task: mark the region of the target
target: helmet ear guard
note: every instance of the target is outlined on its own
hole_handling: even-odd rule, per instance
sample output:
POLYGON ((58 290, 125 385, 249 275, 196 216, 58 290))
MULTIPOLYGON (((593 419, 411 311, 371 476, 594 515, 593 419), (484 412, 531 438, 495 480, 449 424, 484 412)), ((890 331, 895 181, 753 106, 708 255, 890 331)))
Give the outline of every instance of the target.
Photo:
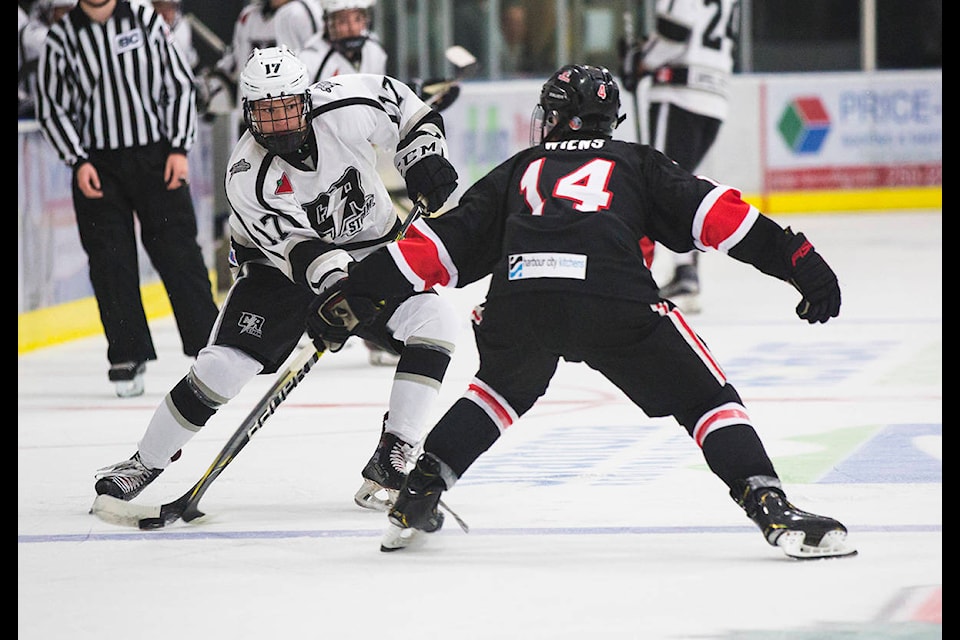
POLYGON ((254 49, 239 78, 241 101, 244 121, 258 143, 274 153, 282 154, 294 152, 305 140, 309 131, 309 113, 312 107, 307 68, 286 45, 261 49, 254 49))
POLYGON ((626 116, 620 116, 619 88, 607 68, 588 65, 566 65, 553 74, 542 87, 540 98, 531 120, 531 144, 561 139, 567 134, 576 133, 578 138, 592 133, 602 137, 612 137, 613 131, 626 116))

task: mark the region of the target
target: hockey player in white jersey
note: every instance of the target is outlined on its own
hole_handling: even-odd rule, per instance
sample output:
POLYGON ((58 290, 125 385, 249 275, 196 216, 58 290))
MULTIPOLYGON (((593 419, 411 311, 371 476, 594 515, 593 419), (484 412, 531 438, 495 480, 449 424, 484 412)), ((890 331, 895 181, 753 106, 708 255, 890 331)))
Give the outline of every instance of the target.
MULTIPOLYGON (((739 37, 740 13, 738 0, 658 0, 656 4, 655 30, 641 47, 625 48, 621 76, 625 90, 636 93, 639 79, 650 76, 647 117, 650 139, 648 143, 665 154, 687 171, 694 173, 711 147, 728 112, 728 84, 734 65, 734 53, 739 37)), ((672 300, 687 313, 700 312, 699 294, 698 251, 673 255, 674 273, 670 281, 661 288, 661 295, 672 300)))
POLYGON ((257 375, 276 372, 301 340, 310 317, 346 315, 342 340, 327 340, 318 347, 336 352, 351 333, 401 352, 377 449, 362 471, 363 484, 354 499, 360 507, 384 509, 392 502, 425 427, 457 341, 459 324, 454 308, 434 291, 377 300, 352 298, 341 293, 353 261, 397 239, 401 223, 375 165, 376 147, 396 149, 395 166, 406 182, 410 199, 423 201, 428 212, 437 212, 457 186, 457 173, 447 159, 442 117, 403 83, 387 76, 357 74, 309 85, 305 66, 284 45, 254 52, 239 79, 246 131, 238 142, 227 165, 225 191, 233 211, 230 220, 231 240, 237 275, 223 305, 209 341, 186 376, 169 392, 152 417, 133 457, 97 472, 96 492, 129 501, 151 483, 218 410, 257 375))
POLYGON ((324 28, 307 41, 298 55, 307 67, 312 82, 345 74, 362 73, 386 74, 388 56, 381 43, 371 32, 371 12, 376 0, 321 0, 323 11, 324 28))
POLYGON ((275 46, 277 42, 275 19, 277 10, 291 0, 252 0, 241 9, 235 23, 230 46, 216 63, 215 70, 226 82, 231 96, 231 108, 238 101, 237 90, 238 77, 251 54, 257 48, 264 49, 275 46))
POLYGON ((278 8, 274 22, 276 32, 277 44, 285 44, 295 55, 299 55, 307 41, 315 34, 323 31, 323 9, 320 0, 290 0, 278 8))

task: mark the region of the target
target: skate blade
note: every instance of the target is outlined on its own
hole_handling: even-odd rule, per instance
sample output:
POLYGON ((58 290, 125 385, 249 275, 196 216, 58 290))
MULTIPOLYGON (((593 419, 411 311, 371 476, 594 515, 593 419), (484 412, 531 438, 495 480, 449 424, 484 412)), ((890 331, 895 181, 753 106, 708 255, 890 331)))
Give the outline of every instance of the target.
POLYGON ((141 519, 160 518, 160 507, 135 504, 104 494, 97 496, 91 508, 90 513, 107 523, 128 527, 138 528, 141 519))
POLYGON ((669 298, 680 310, 684 314, 692 315, 699 314, 702 310, 699 298, 699 294, 677 294, 669 298))
POLYGON ((818 545, 805 545, 806 534, 801 531, 790 531, 782 533, 775 544, 789 557, 802 560, 844 557, 855 555, 859 552, 846 541, 847 534, 839 530, 834 530, 825 534, 818 545))
POLYGON ((385 488, 371 480, 365 479, 363 484, 355 494, 354 499, 355 503, 362 508, 384 512, 389 511, 396 499, 398 491, 385 488))
POLYGON ((413 546, 421 546, 423 542, 424 532, 414 528, 405 528, 390 522, 387 529, 382 537, 380 549, 383 552, 391 552, 406 548, 413 546))

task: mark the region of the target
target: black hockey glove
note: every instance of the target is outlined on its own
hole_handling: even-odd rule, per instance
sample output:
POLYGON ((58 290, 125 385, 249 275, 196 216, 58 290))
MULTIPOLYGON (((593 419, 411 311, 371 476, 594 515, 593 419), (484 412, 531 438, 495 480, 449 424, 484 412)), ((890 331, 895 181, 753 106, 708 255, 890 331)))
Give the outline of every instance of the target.
POLYGON ((318 351, 328 350, 338 352, 357 328, 368 325, 376 318, 383 306, 383 302, 377 302, 369 298, 350 294, 348 278, 344 278, 318 295, 310 305, 306 320, 307 332, 318 351))
POLYGON ((442 156, 434 154, 425 156, 407 169, 405 177, 408 195, 411 200, 416 201, 422 196, 425 200, 426 209, 430 213, 437 212, 457 187, 458 174, 452 164, 442 156))
POLYGON ((802 233, 794 234, 789 227, 784 231, 788 236, 786 256, 792 268, 792 272, 788 281, 800 292, 803 298, 796 308, 797 315, 811 324, 827 322, 831 318, 838 316, 841 303, 841 293, 836 275, 802 233))
POLYGON ((422 100, 437 112, 442 112, 454 103, 460 94, 460 86, 455 81, 442 78, 432 78, 427 80, 414 79, 408 84, 422 100))

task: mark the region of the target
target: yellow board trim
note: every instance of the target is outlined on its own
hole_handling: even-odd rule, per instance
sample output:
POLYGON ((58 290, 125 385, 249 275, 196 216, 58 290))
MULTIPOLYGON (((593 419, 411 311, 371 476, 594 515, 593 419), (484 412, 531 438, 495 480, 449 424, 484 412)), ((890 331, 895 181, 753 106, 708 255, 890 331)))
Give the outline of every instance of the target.
MULTIPOLYGON (((99 310, 94 297, 85 298, 24 313, 18 315, 18 355, 38 349, 74 340, 104 334, 99 315, 99 310)), ((148 321, 171 315, 172 311, 165 288, 161 282, 141 286, 141 296, 148 321)), ((216 272, 211 272, 210 277, 216 292, 216 272)))
POLYGON ((779 192, 763 195, 745 195, 744 199, 754 205, 763 212, 773 215, 793 213, 828 212, 832 213, 871 212, 887 210, 942 209, 942 187, 876 189, 857 191, 825 192, 813 191, 779 192))

